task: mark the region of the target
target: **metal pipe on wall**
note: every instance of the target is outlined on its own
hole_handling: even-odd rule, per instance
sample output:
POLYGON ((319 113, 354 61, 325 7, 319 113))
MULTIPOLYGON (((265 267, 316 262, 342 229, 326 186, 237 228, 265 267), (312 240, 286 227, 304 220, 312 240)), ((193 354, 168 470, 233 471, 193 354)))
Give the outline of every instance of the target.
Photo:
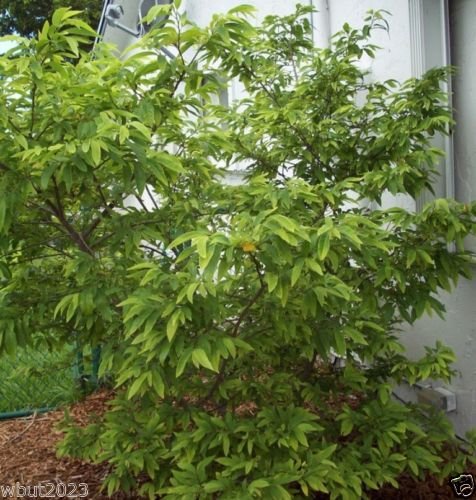
POLYGON ((317 12, 311 13, 311 23, 313 31, 313 39, 315 47, 326 48, 329 46, 330 34, 330 17, 329 0, 310 0, 310 6, 316 9, 317 12))

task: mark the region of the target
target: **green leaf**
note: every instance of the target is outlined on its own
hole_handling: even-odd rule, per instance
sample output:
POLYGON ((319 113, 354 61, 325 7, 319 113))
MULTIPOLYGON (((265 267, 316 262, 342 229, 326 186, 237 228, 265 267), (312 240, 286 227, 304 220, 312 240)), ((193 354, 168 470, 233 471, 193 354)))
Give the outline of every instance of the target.
POLYGON ((248 4, 242 4, 233 8, 228 11, 231 14, 239 14, 237 13, 244 14, 254 14, 256 11, 256 7, 253 6, 248 4))
POLYGON ((6 214, 6 209, 7 209, 6 205, 6 201, 1 192, 0 194, 0 233, 3 229, 5 224, 6 214))
POLYGON ((252 481, 249 486, 249 489, 252 491, 258 489, 262 489, 267 487, 271 485, 270 484, 267 480, 262 479, 259 479, 252 481))
POLYGON ((184 168, 183 168, 181 160, 177 157, 167 153, 157 153, 156 157, 158 161, 158 163, 168 170, 179 174, 184 172, 184 168))
POLYGON ((280 237, 282 240, 289 244, 293 246, 297 246, 298 245, 298 241, 294 236, 283 229, 275 229, 274 228, 273 233, 280 237))
MULTIPOLYGON (((0 272, 3 277, 7 279, 11 279, 13 277, 9 268, 5 263, 0 261, 0 272)), ((0 231, 1 229, 1 205, 3 200, 0 199, 0 231)))
POLYGON ((322 276, 324 274, 322 268, 319 263, 314 260, 313 260, 309 258, 305 259, 306 266, 311 270, 317 274, 322 276))
POLYGON ((41 176, 40 183, 40 187, 42 190, 46 190, 48 186, 49 182, 50 179, 56 170, 58 165, 54 162, 50 162, 43 171, 41 176))
POLYGON ((416 250, 412 249, 409 249, 407 254, 406 265, 407 268, 411 267, 416 258, 416 250))
POLYGON ((148 128, 143 124, 137 121, 132 121, 128 124, 140 132, 141 135, 148 140, 150 140, 151 136, 151 132, 149 128, 148 128))
POLYGON ((389 390, 387 386, 385 385, 381 385, 378 390, 378 394, 380 401, 384 404, 386 404, 389 400, 389 390))
POLYGON ((213 371, 217 371, 213 366, 210 361, 206 353, 203 349, 199 348, 198 349, 194 349, 192 353, 192 360, 196 366, 202 366, 213 371))
POLYGON ((268 272, 267 271, 264 278, 266 282, 268 285, 268 289, 270 293, 275 289, 278 283, 278 275, 268 272))
POLYGON ((101 148, 99 142, 95 140, 91 140, 90 144, 91 150, 91 155, 93 162, 95 166, 98 166, 101 161, 101 148))
POLYGON ((418 476, 419 472, 419 470, 418 466, 415 461, 411 460, 408 460, 408 465, 411 470, 415 476, 418 476))
POLYGON ((77 10, 72 10, 68 7, 63 7, 55 10, 52 17, 52 24, 53 26, 57 26, 61 24, 67 19, 75 16, 81 13, 77 10))
POLYGON ((129 388, 128 392, 127 393, 127 397, 128 399, 132 399, 139 391, 149 375, 150 372, 144 372, 135 380, 129 388))
POLYGON ((22 149, 27 150, 29 146, 28 147, 28 143, 26 139, 23 135, 19 134, 18 133, 15 137, 16 141, 22 148, 22 149))
POLYGON ((178 246, 186 242, 198 237, 206 236, 207 234, 206 232, 198 230, 193 230, 195 231, 190 231, 183 234, 179 236, 175 239, 169 244, 168 249, 176 248, 178 246))
POLYGON ((176 310, 172 315, 167 322, 166 333, 169 342, 173 342, 172 341, 177 331, 179 325, 178 325, 180 313, 180 311, 176 310))
POLYGON ((122 145, 129 137, 129 131, 127 127, 123 125, 122 124, 119 128, 119 143, 122 145))
POLYGON ((225 345, 228 351, 233 358, 235 358, 237 353, 234 341, 230 338, 225 337, 224 339, 223 337, 223 342, 225 345))
POLYGON ((306 436, 304 432, 298 428, 297 427, 294 431, 294 433, 299 443, 308 448, 309 444, 306 437, 306 436))
POLYGON ((156 372, 152 372, 152 385, 154 389, 159 396, 159 397, 164 398, 165 396, 165 385, 163 380, 160 374, 156 372))
POLYGON ((186 292, 187 298, 190 303, 193 303, 193 297, 199 285, 199 283, 193 283, 189 285, 186 292))
POLYGON ((335 348, 337 353, 341 356, 345 356, 346 354, 346 344, 343 332, 341 331, 336 331, 335 334, 335 348))
POLYGON ((9 328, 3 331, 3 348, 7 354, 12 355, 15 353, 17 346, 17 339, 15 334, 13 322, 11 324, 12 328, 9 328))
POLYGON ((326 257, 329 251, 330 247, 330 240, 329 235, 330 234, 326 233, 319 237, 318 242, 317 257, 318 255, 319 260, 323 261, 326 257))
POLYGON ((69 322, 75 314, 79 304, 79 295, 80 294, 76 293, 70 296, 69 305, 67 311, 66 317, 66 321, 69 322))
POLYGON ((346 327, 344 330, 345 334, 351 339, 355 342, 361 345, 368 345, 368 343, 366 339, 362 333, 356 329, 350 327, 346 327))
POLYGON ((341 424, 341 429, 340 433, 342 436, 346 436, 349 435, 352 431, 354 426, 351 420, 347 418, 343 420, 341 424))
POLYGON ((425 262, 430 265, 434 265, 434 261, 426 251, 422 249, 417 249, 416 251, 419 257, 425 262))
POLYGON ((207 249, 208 237, 206 236, 198 236, 200 237, 195 237, 193 240, 194 244, 197 248, 198 254, 201 259, 205 259, 207 256, 207 249))
POLYGON ((138 194, 141 195, 144 191, 146 184, 147 178, 146 173, 141 165, 136 164, 135 166, 134 164, 134 177, 138 194))
POLYGON ((66 190, 68 193, 72 191, 71 190, 73 183, 73 172, 72 165, 69 163, 62 168, 61 176, 61 180, 64 182, 66 190))
POLYGON ((188 351, 183 352, 179 359, 177 363, 176 370, 176 376, 177 378, 181 376, 185 369, 186 365, 190 359, 192 355, 192 354, 191 350, 186 350, 188 351))
POLYGON ((301 274, 304 263, 304 261, 300 259, 295 265, 292 270, 291 277, 291 286, 294 286, 299 279, 299 278, 301 274))
POLYGON ((330 492, 329 491, 326 487, 320 476, 310 476, 306 478, 307 482, 312 489, 312 490, 316 491, 320 491, 326 493, 330 492))
POLYGON ((317 462, 321 462, 328 459, 333 455, 337 448, 337 444, 333 444, 324 449, 320 451, 316 454, 315 458, 317 462))

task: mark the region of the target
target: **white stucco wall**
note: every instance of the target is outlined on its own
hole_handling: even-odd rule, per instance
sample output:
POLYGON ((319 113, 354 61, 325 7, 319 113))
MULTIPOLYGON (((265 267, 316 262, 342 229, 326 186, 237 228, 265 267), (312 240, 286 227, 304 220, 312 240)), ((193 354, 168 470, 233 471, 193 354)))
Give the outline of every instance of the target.
POLYGON ((254 0, 250 1, 222 0, 219 2, 203 2, 195 0, 184 0, 183 5, 188 15, 193 21, 202 26, 208 24, 214 14, 219 13, 225 13, 230 9, 238 5, 243 4, 253 5, 257 8, 256 17, 258 23, 263 17, 270 14, 281 15, 286 15, 292 13, 297 2, 292 0, 288 1, 282 0, 254 0))
MULTIPOLYGON (((476 59, 476 0, 459 0, 452 3, 450 28, 452 32, 452 53, 453 63, 458 66, 454 79, 454 101, 456 125, 454 143, 455 141, 455 197, 462 202, 469 202, 476 199, 476 128, 475 124, 476 110, 476 88, 475 81, 476 59)), ((468 248, 476 253, 476 237, 467 240, 468 248)))
MULTIPOLYGON (((457 411, 448 413, 448 416, 453 423, 456 431, 459 435, 463 436, 465 432, 476 425, 476 329, 475 312, 476 280, 462 279, 453 294, 441 293, 440 297, 446 307, 447 313, 444 321, 437 316, 427 317, 417 322, 411 327, 407 327, 403 337, 408 348, 408 354, 411 359, 415 359, 424 354, 424 345, 434 346, 436 340, 440 340, 451 347, 457 356, 457 362, 453 367, 459 372, 450 386, 444 386, 456 393, 457 403, 457 411)), ((401 395, 414 400, 416 394, 411 394, 407 387, 401 387, 397 392, 401 395)), ((433 386, 441 386, 441 383, 435 382, 433 386)))
MULTIPOLYGON (((451 347, 458 358, 454 366, 459 374, 447 388, 456 393, 457 410, 447 414, 460 436, 476 425, 476 280, 461 279, 453 294, 441 293, 440 298, 447 310, 446 319, 442 320, 437 316, 423 318, 412 326, 407 326, 401 334, 409 356, 414 359, 424 354, 424 345, 433 346, 439 340, 451 347)), ((460 169, 457 178, 457 200, 468 201, 476 198, 476 142, 474 138, 476 126, 476 89, 473 76, 476 65, 476 38, 474 28, 476 24, 476 0, 461 0, 453 3, 458 7, 453 14, 452 25, 453 62, 460 65, 455 82, 455 101, 457 126, 455 156, 457 162, 464 165, 464 170, 460 169)), ((393 0, 329 0, 331 33, 339 29, 343 23, 358 24, 368 9, 384 9, 391 12, 389 35, 383 31, 375 35, 376 43, 383 48, 369 67, 372 80, 394 78, 401 81, 414 75, 411 62, 416 47, 411 47, 409 7, 411 1, 393 0)), ((396 198, 387 194, 382 203, 384 207, 397 205, 410 210, 415 210, 415 202, 408 197, 400 196, 396 198)), ((436 53, 444 48, 433 46, 426 47, 426 71, 434 61, 444 60, 444 54, 436 53)), ((422 2, 422 14, 427 18, 436 14, 440 0, 422 2)), ((403 386, 396 392, 408 400, 416 400, 416 391, 403 386)), ((439 42, 430 32, 427 24, 427 43, 439 42)), ((436 21, 433 30, 439 27, 436 21)), ((437 382, 431 385, 437 386, 442 385, 437 382)))
POLYGON ((383 30, 376 30, 373 35, 373 41, 383 49, 378 52, 377 58, 373 60, 367 59, 372 73, 371 78, 376 81, 393 78, 401 81, 411 76, 411 69, 409 39, 409 18, 407 2, 400 0, 329 0, 330 16, 330 32, 334 33, 342 28, 344 22, 356 26, 361 26, 367 13, 371 9, 376 10, 381 9, 389 11, 392 15, 388 17, 390 25, 389 33, 383 30))

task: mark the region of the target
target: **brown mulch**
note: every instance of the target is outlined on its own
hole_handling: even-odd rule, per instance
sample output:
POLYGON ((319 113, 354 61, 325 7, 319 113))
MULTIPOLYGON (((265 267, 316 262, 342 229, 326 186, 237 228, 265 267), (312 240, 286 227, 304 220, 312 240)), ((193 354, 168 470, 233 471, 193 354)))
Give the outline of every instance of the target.
MULTIPOLYGON (((51 412, 13 420, 0 421, 0 485, 14 485, 17 481, 20 485, 31 486, 49 483, 86 483, 88 487, 88 499, 124 499, 133 497, 120 494, 110 497, 99 492, 102 482, 109 472, 109 468, 107 464, 94 465, 80 460, 68 458, 57 458, 55 447, 63 435, 55 429, 55 425, 65 416, 63 410, 56 410, 51 412)), ((106 410, 106 403, 111 397, 111 392, 101 391, 70 407, 70 414, 79 425, 86 425, 93 414, 100 415, 106 410)))
MULTIPOLYGON (((100 491, 101 483, 110 470, 107 464, 94 465, 76 459, 56 457, 55 445, 63 436, 54 428, 64 415, 63 409, 48 413, 14 420, 0 421, 0 485, 7 485, 17 483, 24 485, 38 485, 46 482, 79 483, 87 483, 89 492, 87 499, 134 499, 139 497, 122 494, 116 494, 110 497, 100 491)), ((450 499, 455 497, 448 483, 440 485, 430 476, 426 482, 417 482, 407 476, 402 476, 399 480, 400 488, 384 487, 380 491, 370 493, 371 500, 405 500, 410 499, 431 500, 450 499)), ((112 396, 111 392, 103 390, 87 397, 84 401, 77 403, 70 408, 70 414, 79 425, 86 425, 92 415, 102 415, 106 408, 106 403, 112 396)), ((476 464, 462 472, 471 473, 476 477, 476 464)), ((327 498, 323 494, 315 498, 327 498)))

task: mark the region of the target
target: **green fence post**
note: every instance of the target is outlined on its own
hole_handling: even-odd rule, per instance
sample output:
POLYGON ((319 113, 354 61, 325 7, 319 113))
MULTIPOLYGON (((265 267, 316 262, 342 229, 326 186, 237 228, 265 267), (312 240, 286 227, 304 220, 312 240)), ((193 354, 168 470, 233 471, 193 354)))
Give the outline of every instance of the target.
POLYGON ((77 382, 82 392, 86 389, 86 379, 84 369, 84 360, 83 351, 78 340, 76 342, 76 358, 74 368, 76 382, 77 382))
POLYGON ((96 387, 98 384, 98 374, 100 362, 101 351, 101 347, 102 346, 98 345, 92 349, 92 375, 91 380, 94 384, 96 387))

